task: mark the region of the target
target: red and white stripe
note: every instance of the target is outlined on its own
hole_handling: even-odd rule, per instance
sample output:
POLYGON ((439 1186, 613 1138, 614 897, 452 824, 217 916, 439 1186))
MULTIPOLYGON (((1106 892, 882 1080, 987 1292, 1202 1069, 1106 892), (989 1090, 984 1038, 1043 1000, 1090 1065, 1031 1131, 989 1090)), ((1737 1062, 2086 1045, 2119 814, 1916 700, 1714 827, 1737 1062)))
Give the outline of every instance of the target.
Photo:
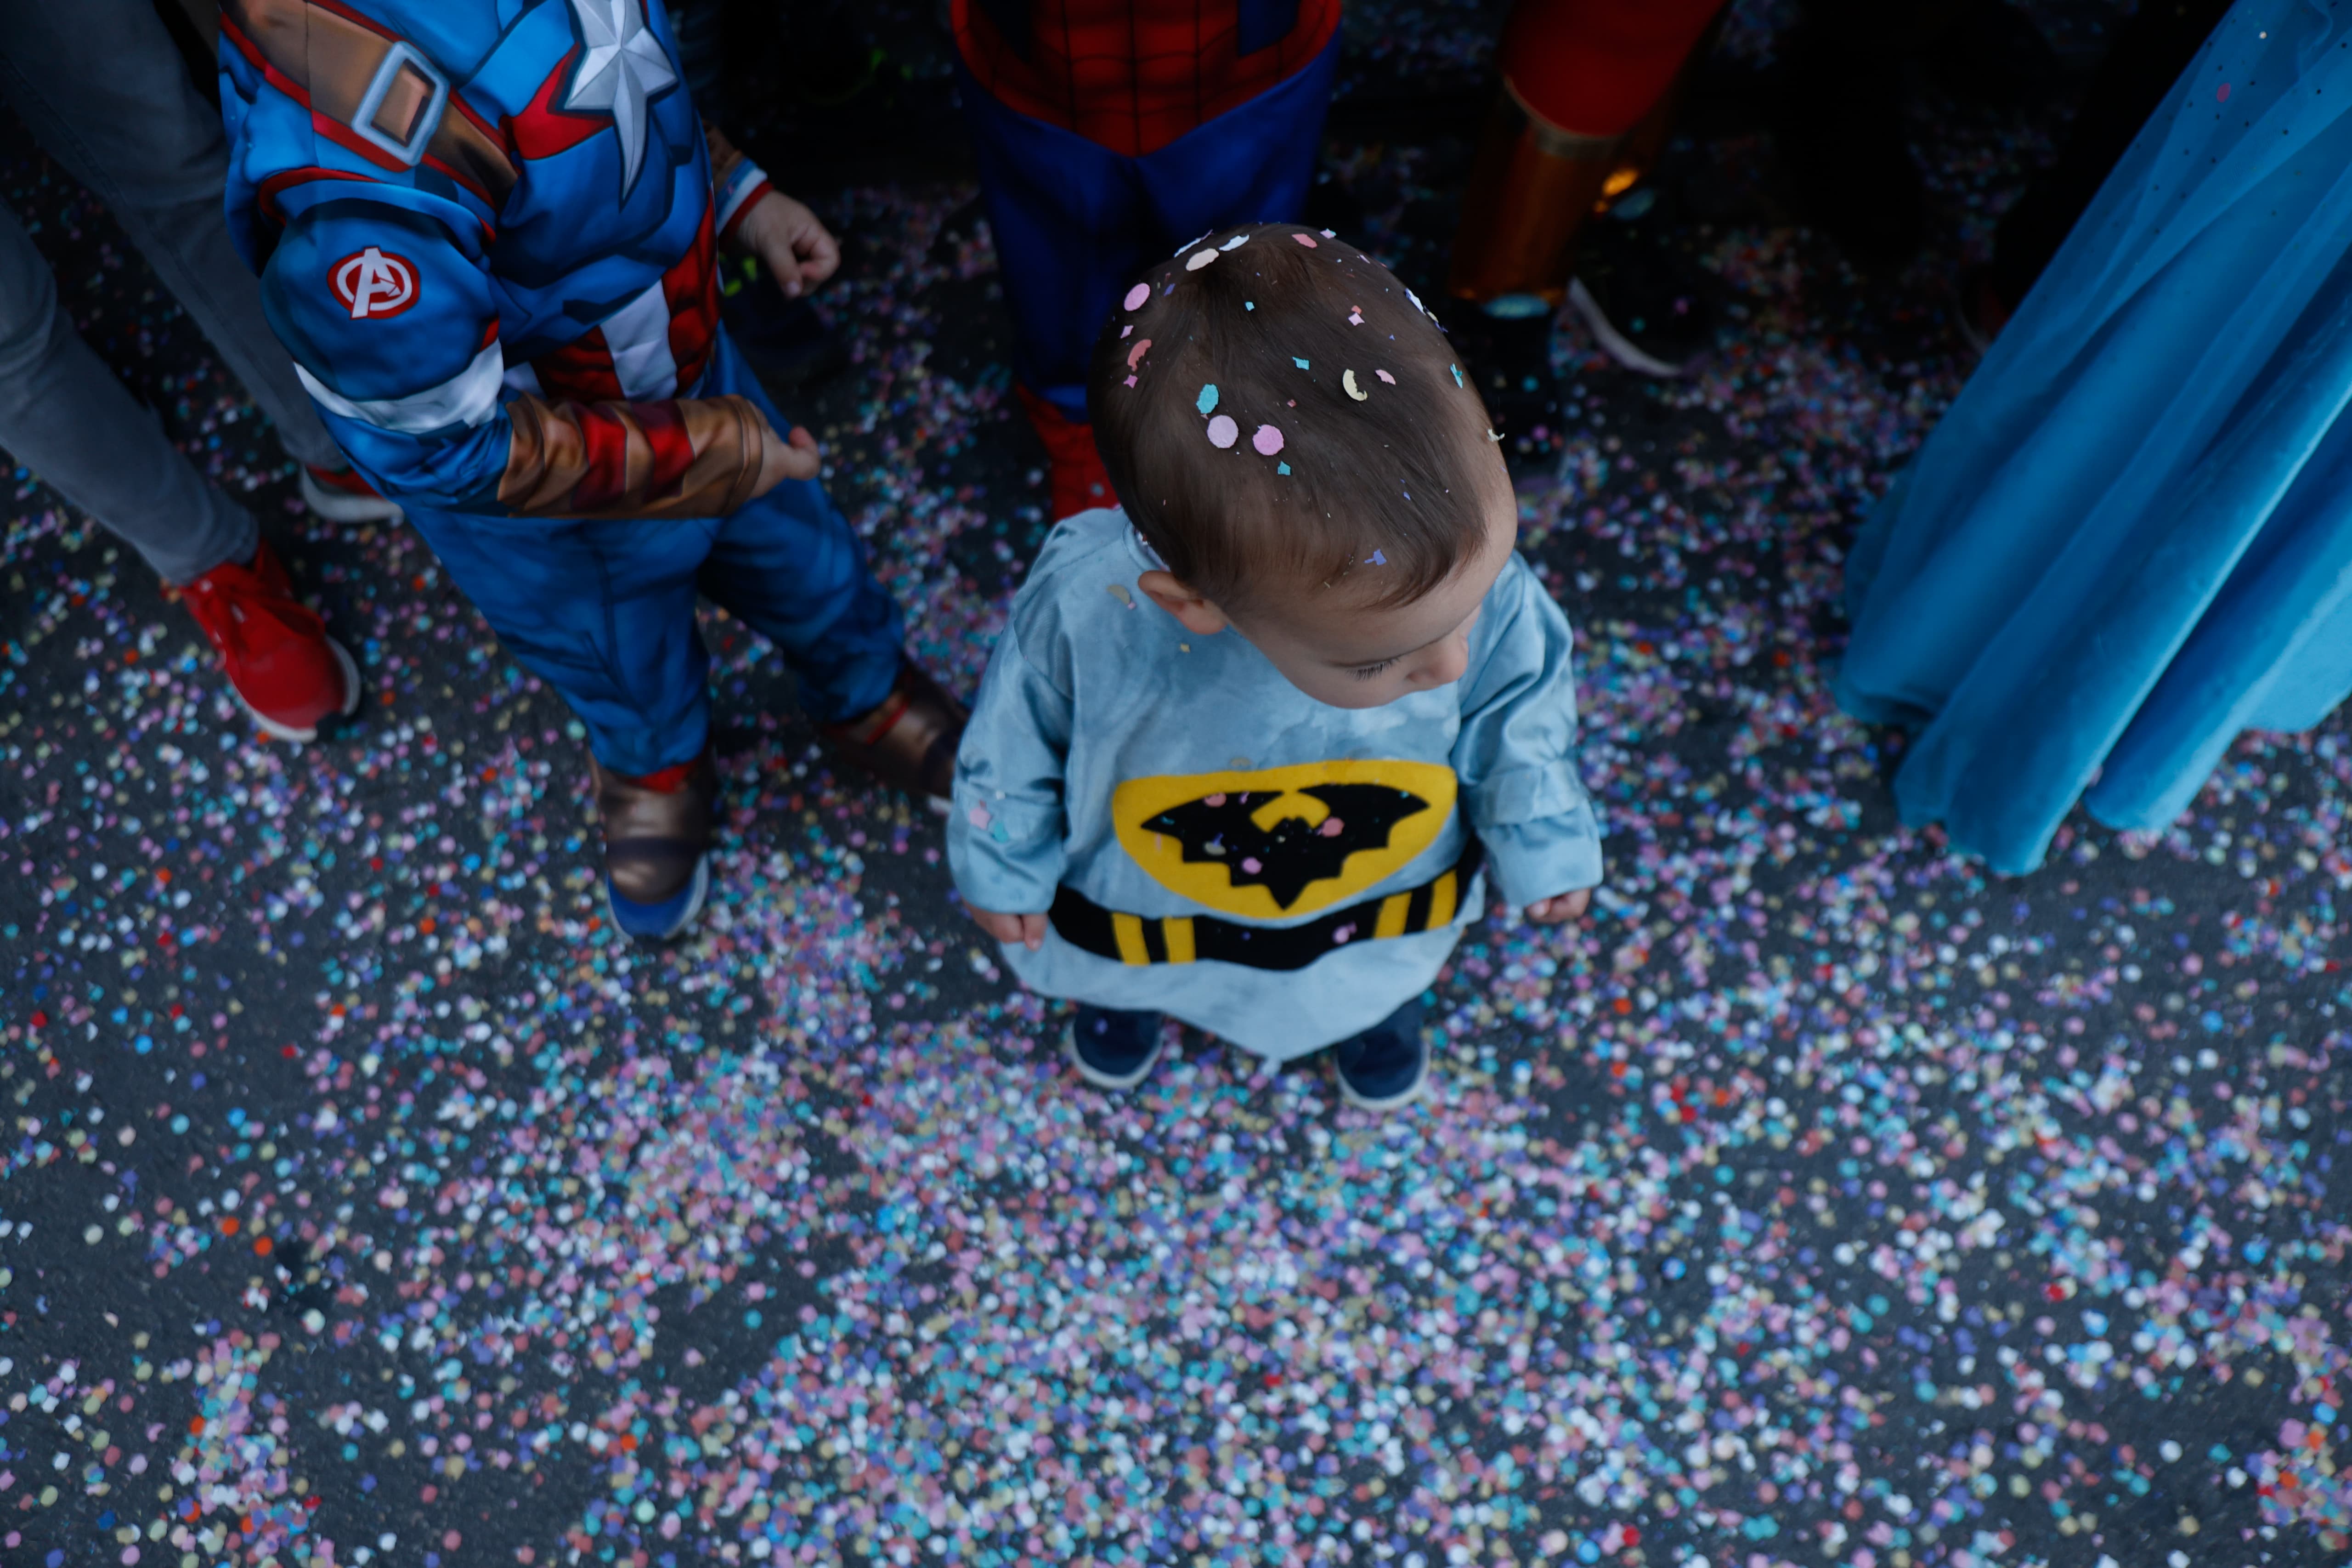
POLYGON ((551 398, 591 404, 601 402, 647 403, 692 395, 708 365, 719 320, 713 224, 707 213, 694 245, 664 275, 572 342, 530 363, 538 388, 551 398))

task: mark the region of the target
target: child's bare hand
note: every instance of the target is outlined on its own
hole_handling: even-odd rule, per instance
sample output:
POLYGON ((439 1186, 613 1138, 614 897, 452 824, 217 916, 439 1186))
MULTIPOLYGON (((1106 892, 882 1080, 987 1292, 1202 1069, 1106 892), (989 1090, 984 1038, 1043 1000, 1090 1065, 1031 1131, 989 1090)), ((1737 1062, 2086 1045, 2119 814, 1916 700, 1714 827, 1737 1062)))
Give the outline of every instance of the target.
POLYGON ((1591 889, 1582 889, 1538 900, 1526 907, 1525 913, 1526 919, 1537 923, 1559 923, 1582 915, 1590 906, 1591 889))
POLYGON ((752 492, 754 498, 766 493, 786 479, 806 480, 817 477, 822 460, 814 439, 803 426, 793 426, 787 437, 762 423, 761 469, 752 492))
POLYGON ((1019 942, 1034 952, 1041 948, 1048 919, 1044 913, 1015 914, 988 910, 967 905, 971 917, 986 933, 1003 942, 1019 942))
POLYGON ((839 266, 838 243, 806 205, 772 189, 762 195, 737 221, 734 242, 754 252, 786 297, 795 299, 829 278, 839 266))

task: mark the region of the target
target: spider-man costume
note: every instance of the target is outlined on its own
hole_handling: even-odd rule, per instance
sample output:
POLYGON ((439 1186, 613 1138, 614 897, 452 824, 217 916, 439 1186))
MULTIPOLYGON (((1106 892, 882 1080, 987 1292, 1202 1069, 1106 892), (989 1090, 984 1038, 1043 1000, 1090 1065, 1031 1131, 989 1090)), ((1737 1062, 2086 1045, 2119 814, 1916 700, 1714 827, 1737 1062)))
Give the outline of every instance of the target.
POLYGON ((713 247, 767 186, 761 171, 703 130, 688 100, 660 0, 224 0, 220 61, 232 159, 228 205, 232 232, 262 278, 267 310, 332 433, 372 482, 397 500, 515 656, 564 694, 587 727, 594 757, 619 775, 659 774, 701 754, 708 730, 707 657, 693 623, 698 586, 777 643, 799 677, 803 704, 822 721, 877 711, 900 670, 900 616, 866 569, 857 539, 815 482, 787 480, 753 500, 766 421, 785 429, 719 328, 713 247))
POLYGON ((1023 401, 1053 457, 1055 516, 1112 501, 1086 421, 1086 369, 1097 329, 1118 296, 1148 265, 1208 228, 1302 216, 1336 68, 1340 0, 952 0, 963 99, 1016 338, 1015 364, 1023 401))

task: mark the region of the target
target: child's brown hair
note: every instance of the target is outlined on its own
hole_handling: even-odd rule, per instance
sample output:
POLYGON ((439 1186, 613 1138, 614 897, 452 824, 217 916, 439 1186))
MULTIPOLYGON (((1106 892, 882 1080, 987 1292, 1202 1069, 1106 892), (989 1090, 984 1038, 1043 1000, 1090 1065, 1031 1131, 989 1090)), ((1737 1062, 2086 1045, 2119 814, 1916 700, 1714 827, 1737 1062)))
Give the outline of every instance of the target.
POLYGON ((1433 318, 1388 269, 1338 238, 1287 223, 1213 232, 1153 269, 1122 300, 1098 338, 1089 374, 1088 407, 1098 450, 1127 514, 1181 582, 1227 609, 1262 600, 1269 592, 1379 568, 1377 605, 1405 604, 1433 588, 1478 551, 1486 531, 1475 461, 1487 437, 1487 414, 1433 318))

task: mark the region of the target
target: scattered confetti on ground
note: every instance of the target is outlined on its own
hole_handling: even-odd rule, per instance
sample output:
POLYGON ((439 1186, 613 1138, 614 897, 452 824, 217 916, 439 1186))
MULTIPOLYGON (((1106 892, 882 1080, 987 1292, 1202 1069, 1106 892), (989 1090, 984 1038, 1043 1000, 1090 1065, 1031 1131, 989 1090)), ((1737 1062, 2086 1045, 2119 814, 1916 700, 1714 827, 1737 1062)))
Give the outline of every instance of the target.
MULTIPOLYGON (((1610 882, 1587 922, 1475 928, 1438 987, 1443 1085, 1433 1104, 1387 1119, 1344 1110, 1319 1059, 1276 1071, 1197 1035, 1130 1096, 1089 1091, 1058 1063, 1059 1009, 1015 991, 950 901, 937 817, 835 773, 766 648, 715 613, 725 816, 709 910, 687 946, 635 950, 604 917, 577 726, 501 653, 412 534, 322 526, 292 508, 289 468, 102 215, 14 139, 0 171, 89 334, 216 478, 256 505, 364 667, 370 700, 341 738, 299 749, 259 742, 140 563, 18 470, 0 555, 0 1552, 7 1565, 738 1563, 1604 1563, 1715 1568, 2336 1563, 2352 1547, 2352 1455, 2338 1445, 2352 1351, 2341 922, 2352 735, 2248 737, 2181 824, 2144 837, 2073 820, 2043 873, 1999 879, 1894 820, 1885 779, 1900 738, 1846 721, 1828 699, 1842 542, 1967 372, 1941 300, 2053 124, 1959 112, 1923 144, 1946 233, 1906 279, 1869 287, 1770 212, 1763 139, 1737 128, 1676 151, 1684 178, 1740 198, 1683 237, 1726 292, 1722 346, 1686 384, 1640 383, 1565 332, 1520 377, 1493 348, 1463 360, 1504 417, 1530 554, 1580 628, 1588 778, 1608 813, 1610 882)), ((992 258, 968 187, 853 190, 828 207, 853 260, 823 297, 856 342, 855 365, 793 408, 826 443, 833 487, 909 609, 920 655, 968 689, 1045 526, 1043 459, 1011 402, 992 258)), ((1460 149, 1336 147, 1370 245, 1433 300, 1460 149)))

